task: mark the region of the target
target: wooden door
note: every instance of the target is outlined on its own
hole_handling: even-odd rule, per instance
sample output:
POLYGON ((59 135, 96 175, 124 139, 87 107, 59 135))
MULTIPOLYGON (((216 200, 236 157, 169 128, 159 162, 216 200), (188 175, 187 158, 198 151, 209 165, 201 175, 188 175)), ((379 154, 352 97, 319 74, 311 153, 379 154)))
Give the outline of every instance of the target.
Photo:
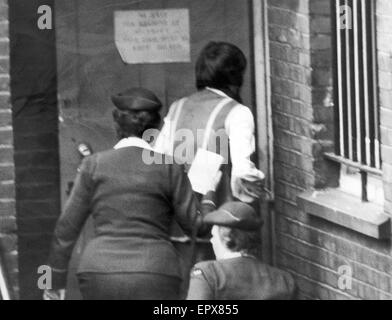
MULTIPOLYGON (((80 160, 77 150, 78 143, 85 142, 90 144, 94 152, 111 148, 115 143, 115 137, 111 115, 113 108, 109 98, 111 94, 135 86, 145 87, 155 92, 165 105, 164 114, 173 101, 195 91, 194 63, 201 49, 211 40, 227 41, 235 44, 241 48, 250 61, 242 93, 244 103, 252 108, 255 108, 253 44, 254 33, 252 29, 253 2, 246 0, 163 0, 125 1, 121 0, 56 0, 56 22, 60 124, 61 181, 63 204, 66 199, 66 190, 73 179, 80 160), (120 10, 172 9, 175 8, 188 9, 190 21, 190 36, 191 62, 185 63, 125 64, 122 60, 114 42, 114 12, 120 10)), ((80 244, 75 253, 80 253, 80 244)))

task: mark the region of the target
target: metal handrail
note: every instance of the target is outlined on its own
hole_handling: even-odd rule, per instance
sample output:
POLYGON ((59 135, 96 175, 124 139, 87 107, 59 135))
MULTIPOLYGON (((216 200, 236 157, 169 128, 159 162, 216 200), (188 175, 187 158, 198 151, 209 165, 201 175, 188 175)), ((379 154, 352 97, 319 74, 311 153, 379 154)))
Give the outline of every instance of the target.
POLYGON ((361 197, 363 202, 367 202, 369 201, 368 196, 368 192, 367 188, 368 184, 368 174, 371 174, 375 176, 380 177, 382 176, 382 170, 365 165, 361 164, 337 155, 333 153, 324 153, 324 157, 329 160, 338 163, 354 168, 358 170, 361 176, 361 197))
POLYGON ((328 159, 332 161, 340 163, 357 169, 362 172, 366 172, 377 176, 382 176, 382 170, 358 163, 340 156, 333 153, 324 153, 324 156, 328 159))

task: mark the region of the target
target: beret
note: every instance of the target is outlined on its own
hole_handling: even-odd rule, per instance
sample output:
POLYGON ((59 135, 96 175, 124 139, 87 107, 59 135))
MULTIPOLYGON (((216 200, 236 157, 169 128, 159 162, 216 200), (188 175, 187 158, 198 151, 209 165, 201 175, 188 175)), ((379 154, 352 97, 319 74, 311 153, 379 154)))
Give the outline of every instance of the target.
POLYGON ((224 204, 216 210, 209 213, 204 217, 203 221, 205 224, 222 226, 244 230, 249 231, 254 231, 259 229, 263 225, 263 221, 258 216, 254 209, 249 205, 245 203, 237 201, 238 202, 229 202, 224 204))
POLYGON ((162 105, 161 101, 158 99, 154 93, 146 89, 142 88, 132 88, 111 96, 111 99, 116 108, 123 111, 158 111, 161 109, 162 105))

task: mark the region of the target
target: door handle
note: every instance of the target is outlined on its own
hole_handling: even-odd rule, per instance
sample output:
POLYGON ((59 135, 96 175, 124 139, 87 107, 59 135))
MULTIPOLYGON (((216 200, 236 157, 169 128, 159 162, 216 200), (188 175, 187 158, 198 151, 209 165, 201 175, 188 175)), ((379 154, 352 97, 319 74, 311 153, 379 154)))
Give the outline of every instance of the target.
POLYGON ((77 149, 79 154, 82 158, 82 159, 89 156, 93 154, 93 152, 91 146, 87 143, 82 142, 82 143, 79 144, 77 149))
MULTIPOLYGON (((78 154, 80 155, 81 159, 82 160, 87 157, 93 154, 93 153, 92 149, 88 143, 82 142, 77 146, 78 154)), ((70 196, 71 193, 74 185, 74 181, 69 181, 67 184, 66 195, 69 196, 70 196)), ((78 172, 79 170, 79 166, 77 170, 78 172)))

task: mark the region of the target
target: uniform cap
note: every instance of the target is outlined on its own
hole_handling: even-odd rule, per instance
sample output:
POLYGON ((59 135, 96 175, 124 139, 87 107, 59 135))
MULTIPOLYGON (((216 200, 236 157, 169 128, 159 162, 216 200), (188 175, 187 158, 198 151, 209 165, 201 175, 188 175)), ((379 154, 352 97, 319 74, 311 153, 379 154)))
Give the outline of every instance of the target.
POLYGON ((251 231, 257 230, 262 226, 263 222, 258 216, 253 208, 249 205, 245 203, 241 202, 229 202, 224 204, 219 208, 215 211, 211 212, 204 217, 204 223, 210 225, 215 225, 222 226, 244 230, 251 231))
POLYGON ((113 103, 119 110, 126 111, 159 111, 163 105, 153 92, 143 88, 131 88, 115 95, 111 95, 111 99, 113 103))

